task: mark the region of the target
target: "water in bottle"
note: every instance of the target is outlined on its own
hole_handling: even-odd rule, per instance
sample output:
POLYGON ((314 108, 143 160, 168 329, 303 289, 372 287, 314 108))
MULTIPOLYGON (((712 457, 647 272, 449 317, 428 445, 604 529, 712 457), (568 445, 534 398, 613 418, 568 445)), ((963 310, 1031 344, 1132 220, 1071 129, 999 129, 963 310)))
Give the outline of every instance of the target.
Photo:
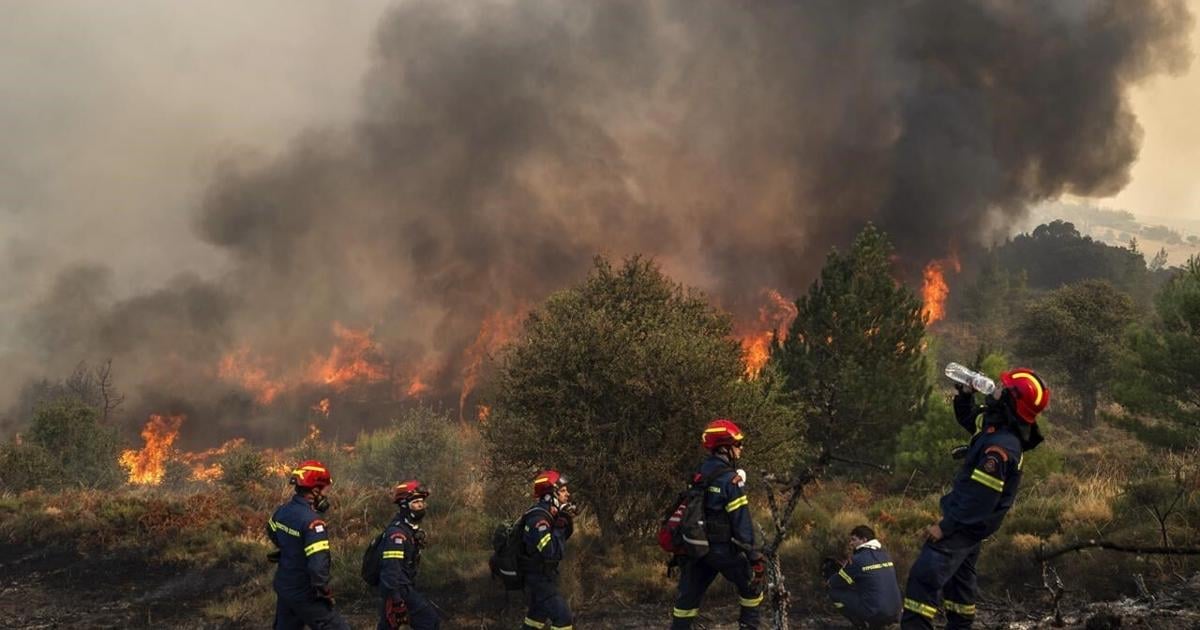
POLYGON ((995 383, 991 379, 984 375, 969 369, 962 365, 957 363, 951 362, 945 367, 945 375, 952 380, 962 384, 968 385, 977 391, 985 395, 991 394, 995 388, 995 383))

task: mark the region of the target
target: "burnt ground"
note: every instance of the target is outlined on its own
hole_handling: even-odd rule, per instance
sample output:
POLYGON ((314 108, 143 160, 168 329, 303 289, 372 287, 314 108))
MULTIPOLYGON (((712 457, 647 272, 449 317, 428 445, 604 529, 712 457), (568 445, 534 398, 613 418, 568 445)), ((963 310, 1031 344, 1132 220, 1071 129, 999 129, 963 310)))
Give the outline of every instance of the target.
MULTIPOLYGON (((135 555, 105 556, 101 562, 73 550, 0 545, 0 628, 40 629, 45 628, 127 628, 236 629, 260 627, 253 623, 222 623, 202 618, 200 612, 206 604, 227 596, 243 585, 247 577, 227 568, 199 569, 175 565, 150 563, 135 555)), ((1046 611, 1019 611, 997 606, 983 606, 976 629, 1037 630, 1052 628, 1091 630, 1134 628, 1149 630, 1200 630, 1200 575, 1176 593, 1116 602, 1078 603, 1064 607, 1064 625, 1056 625, 1046 611)), ((667 627, 669 608, 648 605, 612 609, 596 606, 577 611, 576 627, 633 630, 667 627)), ((523 611, 516 595, 505 600, 498 596, 491 611, 471 615, 459 613, 442 625, 448 629, 518 628, 523 611)), ((696 630, 736 630, 734 606, 720 606, 703 612, 696 630)), ((369 601, 346 604, 343 611, 354 628, 374 628, 375 618, 369 601)), ((797 614, 791 626, 797 630, 850 628, 838 619, 797 614)))

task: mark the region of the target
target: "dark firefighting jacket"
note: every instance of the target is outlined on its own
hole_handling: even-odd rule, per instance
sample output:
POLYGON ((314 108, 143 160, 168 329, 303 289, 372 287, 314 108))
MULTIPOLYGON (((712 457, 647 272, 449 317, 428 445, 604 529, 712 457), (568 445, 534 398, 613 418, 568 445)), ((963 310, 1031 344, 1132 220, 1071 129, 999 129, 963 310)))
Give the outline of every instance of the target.
POLYGON ((524 547, 521 557, 524 572, 544 575, 555 574, 565 551, 565 541, 571 536, 572 530, 571 526, 563 527, 555 527, 556 520, 553 515, 556 511, 550 502, 540 501, 525 513, 521 523, 524 547))
POLYGON ((888 553, 882 549, 877 539, 856 548, 849 563, 828 579, 832 600, 850 608, 849 615, 856 620, 897 619, 901 610, 901 595, 893 563, 888 553))
POLYGON ((326 524, 304 496, 297 494, 289 501, 278 508, 267 522, 267 535, 281 553, 273 584, 274 588, 278 594, 302 599, 310 597, 318 591, 323 592, 327 589, 330 581, 331 556, 326 524))
POLYGON ((380 591, 384 596, 406 601, 410 599, 410 593, 414 589, 420 561, 421 550, 424 544, 424 531, 417 525, 408 521, 401 514, 397 514, 385 531, 381 542, 380 591))
POLYGON ((962 532, 980 540, 994 533, 1013 504, 1020 484, 1023 452, 1020 439, 1010 428, 1012 421, 1001 404, 976 406, 972 394, 960 394, 953 399, 956 419, 963 428, 974 433, 960 471, 956 474, 951 491, 941 499, 942 519, 939 525, 945 537, 962 532))
MULTIPOLYGON (((753 526, 748 505, 748 498, 742 487, 743 481, 733 469, 715 474, 705 491, 705 524, 709 542, 713 544, 730 544, 743 550, 750 550, 754 543, 753 526)), ((703 477, 707 477, 722 468, 730 468, 729 460, 713 453, 700 466, 699 474, 703 477)))

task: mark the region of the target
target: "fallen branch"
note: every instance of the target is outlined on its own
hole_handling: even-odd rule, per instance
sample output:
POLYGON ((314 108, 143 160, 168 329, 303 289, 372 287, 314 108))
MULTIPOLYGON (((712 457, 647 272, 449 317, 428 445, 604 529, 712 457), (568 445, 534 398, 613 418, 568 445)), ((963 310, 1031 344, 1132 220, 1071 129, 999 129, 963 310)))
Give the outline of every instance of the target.
POLYGON ((1153 547, 1128 545, 1101 540, 1089 539, 1049 550, 1040 549, 1035 555, 1035 559, 1041 563, 1069 552, 1092 548, 1097 548, 1129 553, 1152 555, 1200 555, 1200 548, 1188 547, 1167 547, 1159 546, 1153 547))
POLYGON ((891 473, 892 471, 891 466, 878 464, 866 461, 848 458, 832 454, 828 454, 827 457, 830 460, 865 467, 873 468, 883 472, 891 473))

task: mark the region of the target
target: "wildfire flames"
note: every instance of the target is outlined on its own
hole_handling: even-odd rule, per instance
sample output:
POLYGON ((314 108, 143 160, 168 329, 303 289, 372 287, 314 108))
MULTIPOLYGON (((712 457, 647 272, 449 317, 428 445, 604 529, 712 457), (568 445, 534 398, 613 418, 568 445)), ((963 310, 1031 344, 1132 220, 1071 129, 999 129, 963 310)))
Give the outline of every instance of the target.
POLYGON ((218 374, 220 378, 238 383, 248 392, 252 393, 259 404, 268 405, 285 389, 284 383, 270 377, 267 364, 252 356, 249 348, 243 347, 223 357, 218 366, 218 374))
POLYGON ((465 409, 467 398, 477 385, 483 362, 494 353, 510 339, 520 322, 520 314, 505 316, 498 312, 491 314, 483 320, 478 336, 466 352, 466 364, 462 372, 463 380, 459 403, 460 421, 465 420, 465 409))
MULTIPOLYGON (((242 347, 224 356, 218 366, 218 376, 252 394, 256 402, 262 405, 270 405, 284 392, 306 386, 342 393, 357 384, 372 384, 392 380, 392 375, 398 373, 385 357, 383 350, 373 338, 371 329, 354 329, 334 321, 332 330, 336 342, 326 355, 316 355, 301 373, 286 374, 277 369, 275 362, 255 356, 248 348, 242 347)), ((426 363, 395 378, 397 397, 417 398, 429 391, 431 387, 424 381, 435 366, 426 363)), ((327 416, 330 406, 329 398, 325 398, 312 409, 327 416)))
POLYGON ((141 450, 127 450, 122 453, 119 463, 128 470, 130 484, 155 485, 161 483, 165 473, 165 464, 171 454, 172 447, 184 419, 182 415, 163 415, 153 414, 141 432, 145 445, 141 450))
POLYGON ((777 290, 766 289, 762 292, 767 301, 759 310, 758 319, 752 330, 739 335, 743 348, 743 359, 747 378, 753 379, 758 377, 769 358, 771 346, 777 339, 781 341, 786 338, 787 331, 797 315, 796 305, 783 298, 777 290))
POLYGON ((922 299, 924 304, 922 312, 927 324, 932 324, 944 318, 945 314, 945 302, 949 294, 949 288, 945 278, 945 269, 951 269, 956 273, 961 272, 961 265, 957 255, 953 253, 946 258, 932 260, 926 266, 923 271, 922 299))
POLYGON ((327 385, 338 391, 343 391, 353 382, 379 382, 388 379, 389 368, 382 358, 379 346, 371 337, 372 330, 354 330, 335 322, 332 329, 338 342, 327 357, 316 359, 310 366, 308 372, 308 382, 327 385))

